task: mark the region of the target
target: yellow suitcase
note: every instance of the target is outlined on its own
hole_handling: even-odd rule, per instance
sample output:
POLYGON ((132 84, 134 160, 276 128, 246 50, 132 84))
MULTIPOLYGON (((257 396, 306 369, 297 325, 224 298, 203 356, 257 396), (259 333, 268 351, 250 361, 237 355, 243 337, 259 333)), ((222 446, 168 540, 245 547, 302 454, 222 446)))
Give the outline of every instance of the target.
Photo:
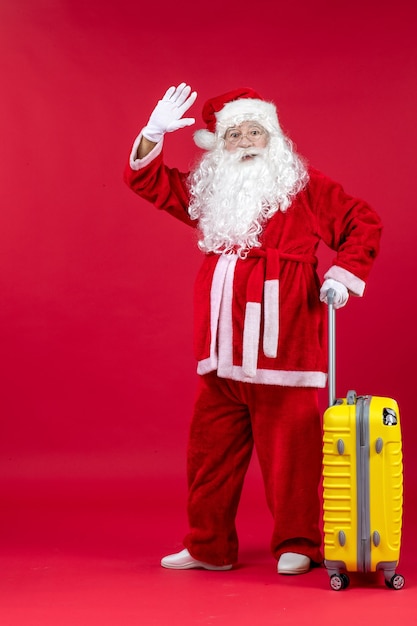
POLYGON ((323 488, 324 562, 329 575, 331 589, 338 590, 346 588, 349 583, 348 572, 375 572, 382 569, 386 585, 390 588, 398 590, 404 586, 404 577, 396 572, 400 554, 402 519, 403 489, 402 445, 399 408, 397 402, 391 398, 371 396, 358 396, 351 390, 344 399, 335 399, 335 314, 330 293, 329 298, 329 406, 323 416, 323 488))

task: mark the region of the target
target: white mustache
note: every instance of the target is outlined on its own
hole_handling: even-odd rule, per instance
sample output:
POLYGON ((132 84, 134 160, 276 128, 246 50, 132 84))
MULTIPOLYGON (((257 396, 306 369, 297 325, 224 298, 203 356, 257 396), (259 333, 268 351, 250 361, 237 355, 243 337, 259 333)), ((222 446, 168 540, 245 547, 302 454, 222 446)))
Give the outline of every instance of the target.
POLYGON ((229 154, 230 159, 236 162, 240 161, 246 157, 252 157, 260 155, 265 151, 259 148, 254 147, 240 148, 240 147, 235 150, 229 154))

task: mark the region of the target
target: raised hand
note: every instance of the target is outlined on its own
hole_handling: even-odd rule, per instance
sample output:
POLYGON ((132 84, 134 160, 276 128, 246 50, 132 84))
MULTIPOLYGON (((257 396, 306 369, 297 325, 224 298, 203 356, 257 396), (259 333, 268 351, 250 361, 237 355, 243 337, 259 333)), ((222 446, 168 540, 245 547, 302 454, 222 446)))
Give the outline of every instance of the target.
POLYGON ((195 101, 197 96, 197 92, 191 92, 191 87, 182 83, 176 87, 172 86, 168 89, 163 97, 158 103, 152 113, 147 124, 141 134, 147 139, 152 142, 158 143, 162 138, 165 133, 174 131, 191 125, 195 123, 195 119, 182 117, 195 101))

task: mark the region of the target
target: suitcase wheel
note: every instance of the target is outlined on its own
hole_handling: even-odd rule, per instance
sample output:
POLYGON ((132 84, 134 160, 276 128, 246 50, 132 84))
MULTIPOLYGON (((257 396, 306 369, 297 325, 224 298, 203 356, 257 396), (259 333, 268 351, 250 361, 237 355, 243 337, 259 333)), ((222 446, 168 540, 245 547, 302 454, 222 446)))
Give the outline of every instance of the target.
POLYGON ((330 579, 330 585, 333 590, 338 591, 342 590, 348 587, 350 581, 348 576, 346 574, 342 573, 340 574, 333 574, 330 579))
POLYGON ((403 588, 405 584, 405 580, 403 576, 399 574, 394 574, 391 578, 387 580, 386 578, 385 582, 386 586, 391 589, 395 590, 399 590, 403 588))

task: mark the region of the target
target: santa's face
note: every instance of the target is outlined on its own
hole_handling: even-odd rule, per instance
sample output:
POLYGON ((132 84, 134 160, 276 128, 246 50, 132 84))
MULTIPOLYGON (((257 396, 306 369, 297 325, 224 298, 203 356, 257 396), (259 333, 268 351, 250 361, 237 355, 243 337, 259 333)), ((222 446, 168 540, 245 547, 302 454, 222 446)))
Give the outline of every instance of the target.
POLYGON ((192 219, 198 219, 202 237, 198 244, 204 252, 222 254, 235 253, 244 258, 250 249, 262 245, 259 238, 267 220, 279 210, 285 211, 291 203, 292 198, 304 185, 307 179, 307 175, 301 162, 293 152, 291 145, 282 134, 267 131, 260 123, 254 120, 237 121, 217 136, 216 145, 205 154, 190 177, 190 202, 189 213, 192 219))
POLYGON ((224 136, 225 148, 228 152, 233 152, 240 148, 245 149, 245 153, 242 158, 243 161, 255 157, 257 152, 258 152, 266 147, 268 143, 268 133, 259 123, 249 120, 250 121, 245 121, 238 125, 228 128, 224 136), (256 148, 253 154, 250 151, 251 148, 256 148))

